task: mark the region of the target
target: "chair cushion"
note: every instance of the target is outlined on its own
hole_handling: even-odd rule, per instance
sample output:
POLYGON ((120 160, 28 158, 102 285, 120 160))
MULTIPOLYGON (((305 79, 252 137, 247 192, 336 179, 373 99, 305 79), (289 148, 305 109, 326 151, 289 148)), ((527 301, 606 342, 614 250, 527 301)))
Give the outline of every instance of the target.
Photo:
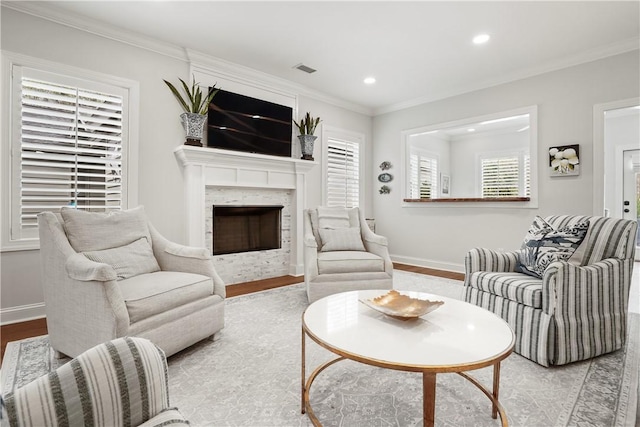
POLYGON ((131 324, 160 313, 165 312, 191 302, 204 298, 213 294, 213 283, 210 277, 198 274, 168 271, 160 271, 136 276, 117 282, 129 313, 131 324))
POLYGON ((371 272, 384 272, 384 260, 380 257, 372 253, 359 251, 336 251, 332 252, 318 252, 318 274, 348 273, 371 272))
POLYGON ((160 270, 158 263, 154 256, 151 246, 147 240, 143 237, 125 246, 97 251, 92 251, 84 252, 83 255, 89 259, 96 262, 107 264, 112 266, 116 272, 119 281, 141 274, 155 272, 160 270))
POLYGON ((571 257, 584 239, 589 227, 589 221, 587 220, 568 226, 564 226, 557 229, 537 215, 528 231, 520 250, 516 267, 516 271, 536 277, 541 278, 546 268, 552 263, 556 261, 566 261, 571 257))
POLYGON ((337 251, 365 251, 359 228, 321 229, 319 231, 322 244, 320 251, 322 252, 337 251))
POLYGON ((89 212, 65 207, 61 208, 61 215, 64 221, 64 228, 71 246, 78 252, 96 251, 124 246, 145 236, 148 242, 151 242, 147 219, 143 207, 139 207, 130 210, 101 213, 89 212))
POLYGON ((469 277, 468 282, 470 286, 479 290, 492 294, 538 309, 542 309, 542 280, 520 273, 508 272, 473 272, 469 277))

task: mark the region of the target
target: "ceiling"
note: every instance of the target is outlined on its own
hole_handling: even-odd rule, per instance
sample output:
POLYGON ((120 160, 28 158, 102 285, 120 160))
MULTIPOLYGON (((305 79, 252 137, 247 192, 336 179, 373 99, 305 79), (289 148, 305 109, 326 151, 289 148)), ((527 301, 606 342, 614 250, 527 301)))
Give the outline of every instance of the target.
POLYGON ((105 23, 139 34, 177 46, 184 47, 281 78, 354 105, 373 115, 498 84, 640 48, 640 1, 530 1, 465 2, 455 1, 336 1, 258 1, 65 1, 23 2, 15 8, 25 7, 29 3, 71 21, 82 22, 84 27, 103 27, 105 23), (471 38, 480 33, 487 33, 492 37, 485 45, 474 45, 471 38), (301 63, 318 71, 309 75, 293 67, 301 63), (363 78, 373 75, 377 81, 372 85, 364 85, 363 78))

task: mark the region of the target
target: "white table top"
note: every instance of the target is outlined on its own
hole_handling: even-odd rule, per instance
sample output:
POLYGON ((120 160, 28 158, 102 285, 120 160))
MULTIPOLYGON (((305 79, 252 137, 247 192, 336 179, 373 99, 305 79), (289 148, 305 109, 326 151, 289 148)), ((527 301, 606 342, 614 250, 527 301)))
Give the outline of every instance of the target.
POLYGON ((321 299, 311 304, 303 315, 303 324, 308 334, 322 345, 326 345, 332 351, 352 359, 379 366, 395 369, 440 372, 449 372, 470 370, 489 365, 508 356, 511 352, 514 344, 514 333, 507 323, 495 314, 469 303, 433 294, 405 291, 398 291, 413 298, 444 301, 443 305, 436 310, 417 319, 403 320, 392 318, 361 303, 359 299, 370 299, 388 292, 383 290, 368 290, 335 294, 321 299))

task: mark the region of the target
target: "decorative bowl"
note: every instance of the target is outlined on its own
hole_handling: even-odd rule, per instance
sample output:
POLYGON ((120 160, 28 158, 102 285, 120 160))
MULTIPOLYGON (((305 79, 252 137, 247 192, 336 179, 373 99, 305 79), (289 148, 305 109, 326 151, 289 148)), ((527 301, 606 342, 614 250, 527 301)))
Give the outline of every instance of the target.
POLYGON ((422 316, 435 310, 445 303, 442 301, 433 301, 414 298, 399 293, 399 292, 391 289, 388 293, 369 300, 360 299, 360 301, 369 307, 384 314, 398 319, 405 320, 422 316))

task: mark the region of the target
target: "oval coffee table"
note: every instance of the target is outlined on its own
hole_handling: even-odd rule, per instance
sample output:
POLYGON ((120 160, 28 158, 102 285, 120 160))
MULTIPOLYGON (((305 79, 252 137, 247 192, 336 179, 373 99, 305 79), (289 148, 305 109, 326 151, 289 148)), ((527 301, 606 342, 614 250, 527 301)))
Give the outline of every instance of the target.
POLYGON ((399 292, 410 297, 445 302, 438 309, 419 318, 401 320, 390 317, 371 308, 361 302, 387 293, 379 290, 368 290, 335 294, 321 299, 311 304, 304 312, 302 318, 302 336, 301 411, 307 413, 314 426, 321 425, 310 404, 310 389, 317 375, 336 362, 347 359, 382 368, 423 373, 423 426, 433 426, 435 417, 436 373, 458 373, 479 388, 492 401, 492 416, 495 420, 499 414, 503 427, 508 425, 506 414, 498 399, 500 374, 500 362, 512 353, 515 341, 514 333, 506 322, 489 311, 465 302, 432 294, 404 291, 399 292), (307 336, 319 345, 340 356, 317 367, 307 379, 306 374, 306 340, 307 336), (493 386, 491 391, 465 372, 482 368, 493 365, 493 386))

